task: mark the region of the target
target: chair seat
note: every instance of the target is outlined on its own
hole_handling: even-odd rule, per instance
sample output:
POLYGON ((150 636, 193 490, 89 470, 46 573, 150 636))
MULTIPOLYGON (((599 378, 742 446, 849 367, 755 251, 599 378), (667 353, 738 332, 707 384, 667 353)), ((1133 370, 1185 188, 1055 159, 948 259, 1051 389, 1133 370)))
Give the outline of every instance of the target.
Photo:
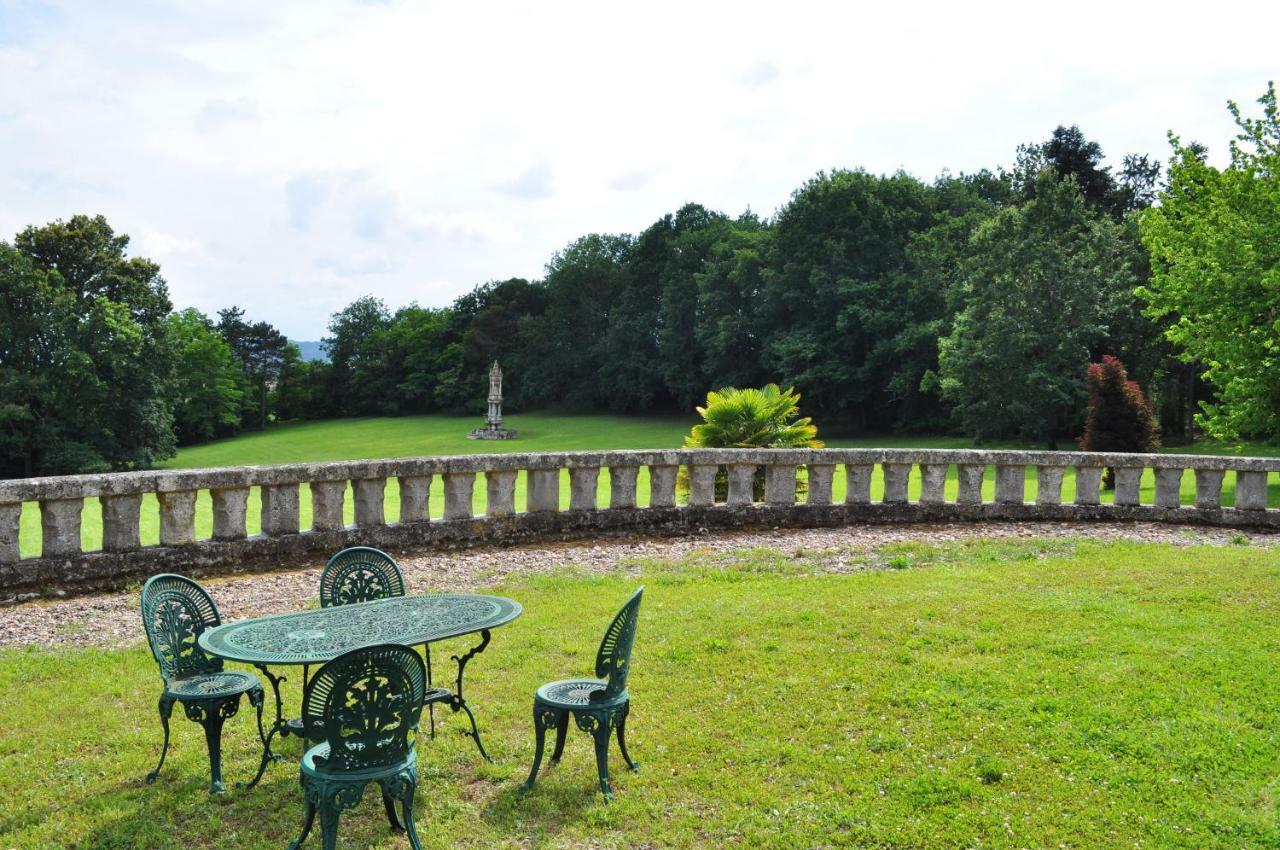
POLYGON ((235 671, 223 671, 223 672, 194 675, 178 679, 173 679, 166 682, 165 693, 178 699, 201 699, 233 696, 261 687, 259 680, 252 674, 235 671))
POLYGON ((536 700, 541 703, 556 707, 570 708, 581 707, 607 707, 617 705, 627 701, 630 695, 625 690, 607 700, 595 701, 590 698, 593 693, 604 690, 607 686, 607 681, 595 679, 569 679, 551 682, 540 687, 536 694, 536 700))
POLYGON ((302 772, 307 775, 329 779, 347 779, 353 781, 368 781, 396 774, 407 768, 416 770, 416 750, 410 749, 405 759, 390 765, 354 770, 331 769, 324 765, 316 766, 316 757, 327 758, 331 749, 327 741, 315 745, 304 753, 301 764, 302 772))

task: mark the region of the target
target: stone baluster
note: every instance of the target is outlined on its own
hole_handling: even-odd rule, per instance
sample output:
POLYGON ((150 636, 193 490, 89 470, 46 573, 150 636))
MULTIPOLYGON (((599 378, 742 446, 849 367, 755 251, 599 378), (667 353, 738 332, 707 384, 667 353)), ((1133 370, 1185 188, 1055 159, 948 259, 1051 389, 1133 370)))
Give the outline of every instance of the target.
POLYGON ((1157 468, 1155 472, 1156 481, 1155 506, 1165 508, 1181 508, 1181 486, 1184 470, 1179 468, 1157 468))
MULTIPOLYGON (((429 474, 397 476, 399 487, 400 513, 398 519, 399 523, 421 522, 429 520, 429 490, 433 475, 429 474)), ((515 473, 511 472, 512 488, 514 491, 514 479, 515 473)))
POLYGON ((1100 505, 1100 492, 1103 469, 1101 467, 1077 466, 1075 479, 1076 487, 1075 504, 1080 505, 1100 505))
POLYGON ((972 505, 981 504, 983 500, 982 491, 983 483, 986 470, 986 464, 957 464, 957 504, 972 505))
POLYGON ((1219 509, 1221 506, 1222 486, 1225 475, 1225 470, 1217 469, 1195 469, 1195 479, 1196 485, 1195 506, 1199 509, 1219 509))
POLYGON ((247 507, 250 491, 250 487, 231 487, 211 490, 213 521, 212 533, 215 540, 235 540, 247 538, 247 507))
POLYGON ((1064 467, 1055 465, 1037 465, 1037 482, 1036 505, 1060 505, 1062 501, 1062 486, 1064 474, 1064 467))
POLYGON ((883 463, 884 488, 883 503, 905 503, 908 499, 908 484, 910 472, 912 465, 908 463, 883 463))
POLYGON ((1115 472, 1115 483, 1114 504, 1118 506, 1138 506, 1140 502, 1140 487, 1143 468, 1139 467, 1116 467, 1115 472))
POLYGON ((182 491, 161 491, 156 494, 159 505, 160 529, 160 545, 168 547, 188 545, 195 542, 195 506, 197 493, 192 489, 182 491))
POLYGON ((103 533, 103 550, 110 552, 130 551, 140 548, 140 520, 141 494, 100 496, 103 533))
POLYGON ((81 553, 81 518, 83 507, 83 498, 71 498, 69 499, 53 499, 40 501, 42 532, 42 556, 47 557, 71 555, 81 553))
POLYGON ((491 517, 502 516, 510 516, 515 514, 515 490, 518 473, 514 470, 485 471, 486 491, 486 514, 491 517))
POLYGON ((261 485, 261 529, 263 534, 269 536, 279 536, 298 533, 300 529, 299 506, 299 483, 290 483, 261 485))
POLYGON ((997 464, 995 482, 995 502, 999 504, 1024 504, 1025 498, 1025 466, 1014 464, 997 464))
POLYGON ((527 474, 527 512, 555 512, 559 510, 559 497, 560 475, 559 469, 530 469, 527 474))
POLYGON ((678 473, 678 467, 673 465, 649 465, 650 496, 649 501, 649 507, 673 507, 676 503, 676 484, 678 473))
POLYGON ((443 515, 444 520, 472 519, 473 515, 473 494, 476 475, 472 472, 445 472, 443 476, 445 501, 443 515))
POLYGON ((690 464, 688 468, 690 481, 688 502, 690 506, 701 507, 713 505, 715 501, 715 480, 719 467, 715 465, 699 464, 690 464))
POLYGON ((796 482, 797 466, 792 464, 772 464, 765 467, 765 502, 771 505, 794 505, 796 500, 796 482))
POLYGON ((636 491, 637 487, 638 467, 628 466, 610 466, 609 470, 610 486, 610 498, 609 505, 610 509, 635 508, 637 504, 636 491))
POLYGON ((1267 506, 1267 473, 1263 471, 1241 471, 1237 470, 1236 475, 1235 506, 1237 510, 1265 510, 1267 506))
POLYGON ((832 505, 832 489, 835 465, 823 463, 809 463, 807 467, 807 482, 806 505, 832 505))
POLYGON ((594 511, 597 507, 599 479, 599 467, 576 467, 570 469, 570 509, 577 511, 594 511))
POLYGON ((0 503, 0 564, 17 562, 20 558, 20 523, 22 504, 17 502, 0 503))
POLYGON ((755 475, 758 467, 754 464, 730 464, 727 469, 728 485, 727 504, 738 506, 750 505, 754 503, 754 489, 755 475))
POLYGON ((356 479, 352 481, 355 523, 360 528, 381 526, 386 524, 384 511, 386 478, 376 477, 356 479))
POLYGON ((921 477, 921 488, 920 503, 937 504, 944 502, 945 484, 949 464, 923 463, 919 465, 921 477))
POLYGON ((846 486, 845 504, 863 504, 870 503, 870 489, 873 470, 873 464, 845 464, 846 486))
POLYGON ((333 531, 345 528, 345 519, 344 515, 345 499, 348 483, 346 479, 335 480, 313 481, 309 483, 312 507, 312 531, 333 531))

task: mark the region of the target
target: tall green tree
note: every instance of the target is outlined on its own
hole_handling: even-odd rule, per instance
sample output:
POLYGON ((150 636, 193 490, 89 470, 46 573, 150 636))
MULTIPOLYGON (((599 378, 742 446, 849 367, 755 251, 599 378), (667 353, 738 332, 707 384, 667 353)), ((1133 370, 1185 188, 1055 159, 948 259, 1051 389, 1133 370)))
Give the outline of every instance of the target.
POLYGON ((1150 283, 1141 290, 1152 316, 1168 321, 1166 334, 1188 360, 1204 364, 1204 375, 1219 391, 1217 402, 1203 404, 1197 421, 1213 436, 1280 438, 1280 114, 1274 82, 1258 101, 1262 108, 1261 118, 1246 117, 1234 101, 1228 105, 1240 131, 1230 146, 1230 164, 1222 170, 1207 164, 1202 147, 1170 137, 1174 155, 1160 205, 1147 210, 1141 217, 1142 238, 1151 255, 1153 270, 1150 283))
POLYGON ((279 330, 266 321, 246 322, 242 308, 233 306, 219 311, 218 330, 232 350, 252 391, 243 394, 242 423, 243 427, 255 427, 259 430, 265 429, 270 414, 269 395, 270 389, 278 379, 281 368, 284 364, 288 340, 279 330))
POLYGON ((174 426, 178 442, 182 444, 196 443, 234 432, 239 427, 243 382, 230 345, 223 338, 212 321, 197 310, 190 308, 170 315, 167 322, 175 359, 173 378, 174 426))
POLYGON ((1083 380, 1091 349, 1106 335, 1108 306, 1116 293, 1133 289, 1135 282, 1119 224, 1089 208, 1076 180, 1062 178, 1048 167, 1037 176, 1033 199, 1021 206, 1006 208, 976 229, 962 265, 959 295, 964 305, 956 317, 951 333, 939 342, 941 388, 945 399, 954 404, 961 423, 976 441, 996 437, 1013 437, 1044 442, 1051 447, 1077 433, 1085 395, 1083 380))
POLYGON ((172 351, 165 319, 171 307, 159 267, 147 259, 127 256, 129 237, 114 232, 104 217, 77 216, 21 231, 11 245, 0 243, 0 409, 0 474, 25 475, 142 468, 174 453, 171 391, 172 351))

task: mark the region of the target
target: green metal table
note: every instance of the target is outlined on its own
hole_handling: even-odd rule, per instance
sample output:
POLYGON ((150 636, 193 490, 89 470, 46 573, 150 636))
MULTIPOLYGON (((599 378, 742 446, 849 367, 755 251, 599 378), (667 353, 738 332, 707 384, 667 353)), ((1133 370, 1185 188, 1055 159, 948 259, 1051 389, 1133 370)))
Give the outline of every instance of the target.
POLYGON ((299 734, 284 717, 279 685, 287 678, 271 673, 269 666, 322 664, 354 649, 384 643, 397 643, 414 646, 479 632, 480 642, 463 655, 451 657, 457 665, 456 686, 447 704, 454 712, 465 711, 471 723, 471 736, 484 759, 490 760, 481 740, 474 716, 463 695, 463 676, 467 663, 490 643, 490 630, 513 620, 523 612, 519 603, 504 597, 468 594, 442 594, 400 597, 245 620, 222 625, 201 633, 198 644, 209 654, 255 666, 268 680, 274 690, 276 717, 268 736, 255 784, 270 761, 279 759, 270 746, 275 735, 299 734))

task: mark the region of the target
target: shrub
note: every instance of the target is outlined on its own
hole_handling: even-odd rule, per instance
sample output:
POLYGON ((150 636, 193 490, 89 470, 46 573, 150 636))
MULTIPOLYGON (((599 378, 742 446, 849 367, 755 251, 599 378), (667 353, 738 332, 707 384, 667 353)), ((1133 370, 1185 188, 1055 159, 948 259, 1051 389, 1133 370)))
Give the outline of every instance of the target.
MULTIPOLYGON (((1106 452, 1142 453, 1158 450, 1160 446, 1159 429, 1152 406, 1136 382, 1129 379, 1123 363, 1114 356, 1105 355, 1101 362, 1089 364, 1086 375, 1088 405, 1084 434, 1078 441, 1081 448, 1087 451, 1106 452)), ((1112 486, 1114 471, 1108 468, 1106 476, 1106 486, 1112 486)))

